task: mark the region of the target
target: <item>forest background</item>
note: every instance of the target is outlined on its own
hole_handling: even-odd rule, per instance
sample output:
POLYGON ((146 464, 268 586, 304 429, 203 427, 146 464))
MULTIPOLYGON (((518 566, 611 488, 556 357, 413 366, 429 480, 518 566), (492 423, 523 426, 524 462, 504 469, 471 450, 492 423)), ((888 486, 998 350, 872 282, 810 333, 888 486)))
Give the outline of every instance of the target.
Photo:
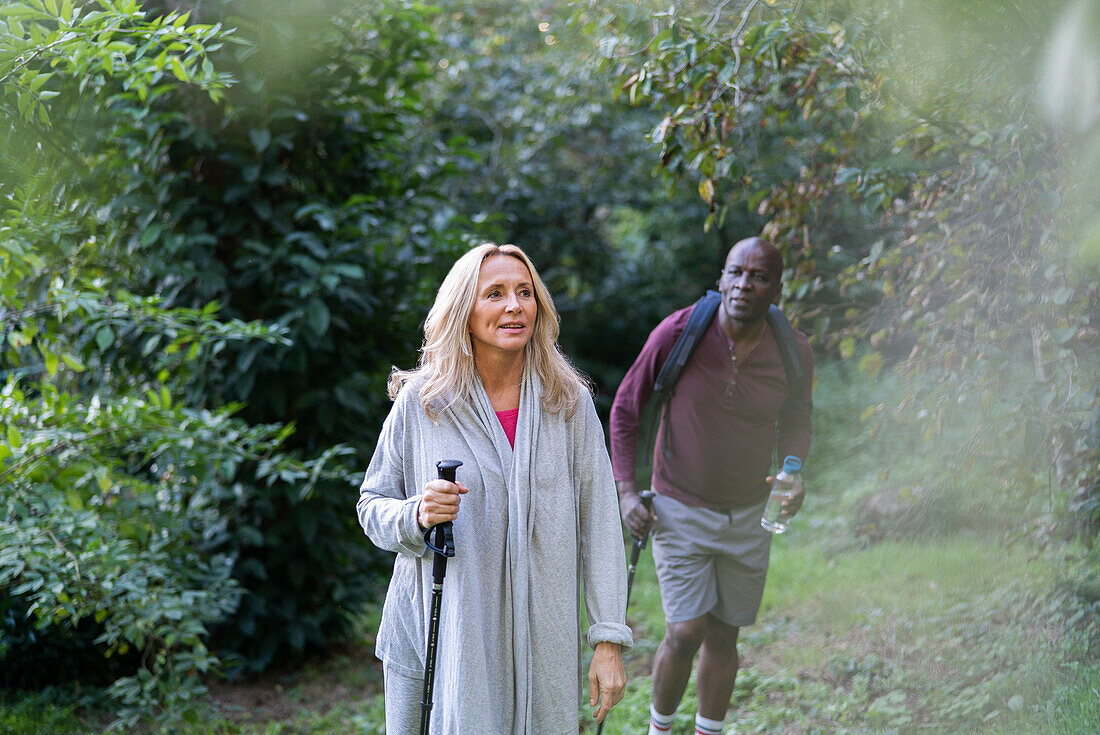
MULTIPOLYGON (((1097 693, 1098 523, 1097 278, 1100 262, 1100 8, 1090 0, 880 1, 469 2, 21 0, 0 5, 0 677, 9 709, 39 692, 73 707, 107 708, 115 728, 175 728, 210 717, 204 694, 219 673, 242 679, 307 661, 360 635, 385 586, 391 560, 366 543, 352 513, 356 484, 388 408, 384 385, 391 367, 415 364, 422 320, 446 269, 467 246, 485 240, 521 244, 541 268, 563 318, 562 347, 594 381, 604 416, 620 377, 659 318, 695 299, 714 279, 730 243, 763 232, 786 256, 783 308, 812 341, 821 367, 815 462, 835 515, 817 528, 837 548, 908 539, 929 550, 960 529, 1011 553, 1044 559, 1058 572, 1012 605, 1042 614, 1086 700, 1097 693)), ((862 707, 885 730, 913 725, 891 689, 862 707)), ((993 721, 1024 706, 971 695, 954 715, 993 721)), ((838 664, 847 682, 881 678, 883 666, 865 658, 838 664)))

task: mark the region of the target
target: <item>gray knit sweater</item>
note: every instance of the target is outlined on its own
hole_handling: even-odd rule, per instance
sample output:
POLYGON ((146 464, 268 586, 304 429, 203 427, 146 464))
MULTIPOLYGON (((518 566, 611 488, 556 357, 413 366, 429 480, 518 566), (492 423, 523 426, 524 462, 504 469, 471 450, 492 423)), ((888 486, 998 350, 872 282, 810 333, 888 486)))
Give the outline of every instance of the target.
POLYGON ((456 477, 468 487, 453 527, 457 554, 449 560, 444 584, 431 735, 569 735, 578 732, 577 710, 580 692, 580 601, 583 597, 590 626, 586 638, 590 645, 605 641, 631 646, 633 637, 625 622, 625 564, 616 494, 602 429, 590 397, 586 393, 572 418, 546 412, 541 405, 539 380, 531 374, 524 379, 514 452, 479 382, 472 398, 445 410, 434 423, 421 408, 415 383, 405 385, 384 425, 360 491, 357 510, 363 530, 377 546, 398 553, 383 610, 376 646, 379 657, 404 674, 422 678, 431 598, 432 553, 427 550, 415 516, 423 485, 436 477, 435 463, 444 458, 461 460, 456 477))

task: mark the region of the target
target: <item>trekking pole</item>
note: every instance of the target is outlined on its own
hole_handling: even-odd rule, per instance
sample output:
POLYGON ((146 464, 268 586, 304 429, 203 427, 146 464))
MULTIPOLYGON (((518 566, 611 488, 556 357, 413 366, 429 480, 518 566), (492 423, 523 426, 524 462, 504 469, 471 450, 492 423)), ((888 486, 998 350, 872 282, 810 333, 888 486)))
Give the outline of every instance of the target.
MULTIPOLYGON (((628 571, 627 596, 626 602, 628 607, 635 573, 641 552, 646 547, 650 530, 649 521, 647 520, 646 526, 640 538, 632 535, 632 548, 628 571)), ((652 505, 652 499, 655 493, 652 489, 640 492, 641 501, 648 515, 651 511, 652 505)), ((601 735, 606 719, 599 723, 597 729, 597 735, 601 735)))
MULTIPOLYGON (((446 521, 427 530, 424 535, 426 545, 434 552, 432 598, 425 664, 424 685, 421 707, 420 735, 428 735, 431 712, 440 616, 442 597, 443 581, 446 573, 447 559, 455 555, 452 522, 446 521), (434 534, 434 543, 430 537, 434 534)), ((442 460, 436 464, 439 478, 455 483, 456 477, 456 469, 463 463, 456 460, 442 460)))

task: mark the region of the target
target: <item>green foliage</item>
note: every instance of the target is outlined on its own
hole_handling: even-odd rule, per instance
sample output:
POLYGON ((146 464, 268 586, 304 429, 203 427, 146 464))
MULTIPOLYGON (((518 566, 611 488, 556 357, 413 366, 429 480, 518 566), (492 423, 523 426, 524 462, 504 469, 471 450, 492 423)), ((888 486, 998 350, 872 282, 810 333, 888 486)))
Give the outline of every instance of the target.
POLYGON ((468 212, 486 238, 517 243, 530 253, 551 290, 562 319, 562 348, 597 383, 597 406, 606 411, 622 374, 650 331, 666 313, 692 302, 716 277, 728 246, 716 235, 704 236, 695 225, 706 209, 685 186, 666 191, 654 177, 645 134, 655 123, 655 114, 615 99, 612 76, 594 69, 591 60, 598 50, 595 41, 574 23, 567 4, 536 5, 498 1, 479 3, 447 2, 436 24, 441 42, 439 72, 429 91, 438 109, 433 120, 441 138, 461 136, 478 156, 457 161, 461 176, 446 183, 447 196, 455 208, 468 212))
POLYGON ((128 277, 142 266, 124 246, 142 202, 156 200, 155 182, 167 145, 160 131, 177 117, 171 106, 186 96, 216 95, 229 79, 213 70, 208 56, 225 38, 217 25, 191 25, 177 13, 150 20, 137 2, 101 2, 97 6, 30 2, 1 8, 0 103, 4 122, 0 130, 0 355, 2 435, 0 439, 0 577, 4 626, 0 627, 0 657, 6 686, 32 686, 69 677, 95 684, 107 683, 120 708, 117 726, 126 727, 155 712, 165 726, 194 716, 196 697, 205 690, 204 675, 217 671, 220 662, 207 646, 208 629, 235 611, 242 591, 232 575, 238 559, 227 541, 229 516, 255 495, 237 476, 246 472, 259 482, 293 484, 303 496, 320 480, 333 478, 325 465, 339 447, 303 464, 280 451, 290 431, 275 423, 250 425, 233 416, 240 406, 222 405, 211 410, 181 400, 187 383, 213 365, 226 345, 238 341, 287 342, 283 329, 219 319, 216 303, 169 309, 158 295, 137 296, 128 277), (42 651, 69 658, 60 666, 42 651))
MULTIPOLYGON (((796 302, 796 320, 844 358, 854 358, 860 345, 859 368, 872 377, 889 364, 899 363, 912 389, 897 408, 903 417, 921 425, 929 438, 956 425, 963 414, 981 415, 983 428, 961 442, 956 466, 967 467, 979 455, 997 454, 1020 475, 1052 466, 1062 486, 1079 488, 1082 516, 1094 512, 1098 454, 1086 440, 1097 415, 1096 261, 1086 256, 1098 191, 1081 161, 1095 162, 1095 126, 1082 131, 1058 97, 1048 106, 1064 111, 1060 121, 1038 106, 1036 70, 1044 66, 1056 25, 1047 3, 888 3, 746 4, 680 2, 649 7, 616 2, 582 14, 630 99, 665 115, 650 133, 669 176, 694 182, 711 211, 707 224, 721 226, 726 212, 748 208, 767 218, 763 231, 787 252, 792 263, 785 294, 796 302), (1004 450, 1026 440, 1027 455, 1004 450)), ((1083 35, 1053 62, 1077 51, 1093 67, 1100 63, 1100 49, 1083 35)))
POLYGON ((168 144, 156 175, 144 183, 156 195, 137 202, 126 247, 140 265, 131 275, 136 288, 183 309, 217 301, 225 318, 272 325, 285 340, 228 344, 209 370, 193 374, 185 389, 188 403, 207 406, 241 402, 240 417, 251 423, 294 423, 287 447, 340 461, 348 476, 320 481, 308 488, 246 475, 238 479, 254 491, 245 505, 223 509, 232 516, 220 552, 237 560, 232 573, 246 592, 233 618, 214 630, 216 645, 233 653, 244 669, 258 671, 279 660, 303 657, 348 633, 353 614, 382 589, 391 559, 365 541, 352 510, 350 476, 364 468, 389 405, 384 386, 392 365, 412 366, 420 343, 420 323, 447 268, 468 242, 438 190, 464 152, 460 143, 422 134, 429 110, 419 91, 433 72, 438 47, 429 24, 434 12, 413 2, 347 2, 331 0, 273 3, 241 1, 199 4, 195 13, 236 25, 236 42, 214 54, 214 63, 240 81, 219 98, 180 98, 173 118, 159 126, 168 144), (351 453, 331 453, 336 445, 349 445, 351 453))
POLYGON ((84 735, 93 729, 85 719, 77 715, 75 703, 59 701, 56 692, 46 689, 32 694, 14 695, 10 692, 0 693, 0 731, 8 735, 84 735))
MULTIPOLYGON (((228 530, 221 508, 248 500, 234 479, 242 462, 259 462, 266 477, 307 482, 312 469, 273 454, 285 433, 276 427, 247 427, 229 416, 164 405, 158 394, 103 402, 97 394, 87 403, 41 383, 33 400, 9 382, 0 409, 9 421, 2 494, 4 523, 0 524, 0 582, 15 598, 29 601, 27 614, 36 629, 77 628, 82 620, 94 621, 99 631, 93 643, 105 658, 140 654, 138 672, 115 681, 111 690, 125 706, 124 721, 129 722, 155 704, 164 707, 167 720, 184 715, 203 688, 201 675, 215 670, 218 662, 204 644, 208 626, 235 610, 241 590, 231 577, 234 559, 215 552, 228 530)), ((35 659, 15 660, 9 655, 5 669, 33 677, 35 659)))

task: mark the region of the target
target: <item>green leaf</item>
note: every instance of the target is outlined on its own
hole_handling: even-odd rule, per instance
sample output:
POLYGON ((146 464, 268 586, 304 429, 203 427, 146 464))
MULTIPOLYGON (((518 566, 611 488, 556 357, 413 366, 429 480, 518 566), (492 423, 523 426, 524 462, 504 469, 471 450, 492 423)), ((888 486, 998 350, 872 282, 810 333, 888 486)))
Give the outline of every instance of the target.
POLYGON ((21 446, 22 442, 22 436, 20 432, 12 423, 7 426, 7 442, 10 447, 17 448, 21 446))
POLYGON ((103 326, 98 330, 95 338, 96 343, 100 350, 105 351, 114 344, 115 334, 110 326, 103 326))
POLYGON ((330 319, 330 313, 328 307, 319 299, 312 299, 307 308, 306 317, 307 323, 313 333, 319 336, 323 336, 328 330, 330 319))
POLYGON ((265 129, 252 129, 248 131, 248 136, 254 147, 257 151, 261 153, 269 146, 271 139, 271 134, 269 130, 265 129))
POLYGON ((77 357, 69 353, 61 353, 61 359, 68 367, 76 372, 82 372, 86 370, 86 367, 82 361, 77 357))
POLYGON ((181 82, 188 82, 188 75, 178 56, 173 55, 169 57, 169 65, 173 73, 181 82))
POLYGON ((847 184, 857 180, 861 173, 860 169, 851 167, 841 167, 837 172, 833 182, 839 185, 847 184))
POLYGON ((160 236, 164 228, 164 225, 159 223, 155 223, 146 228, 142 233, 140 240, 142 246, 149 246, 156 242, 160 236))
POLYGON ((0 18, 5 17, 20 18, 49 19, 49 15, 39 10, 33 9, 22 3, 11 3, 13 4, 0 6, 0 18))
POLYGON ((848 86, 845 90, 845 103, 850 109, 857 111, 860 109, 862 102, 861 96, 859 90, 854 86, 848 86))
POLYGON ((732 78, 737 68, 735 61, 731 60, 724 65, 717 77, 717 83, 720 85, 727 85, 732 78))

